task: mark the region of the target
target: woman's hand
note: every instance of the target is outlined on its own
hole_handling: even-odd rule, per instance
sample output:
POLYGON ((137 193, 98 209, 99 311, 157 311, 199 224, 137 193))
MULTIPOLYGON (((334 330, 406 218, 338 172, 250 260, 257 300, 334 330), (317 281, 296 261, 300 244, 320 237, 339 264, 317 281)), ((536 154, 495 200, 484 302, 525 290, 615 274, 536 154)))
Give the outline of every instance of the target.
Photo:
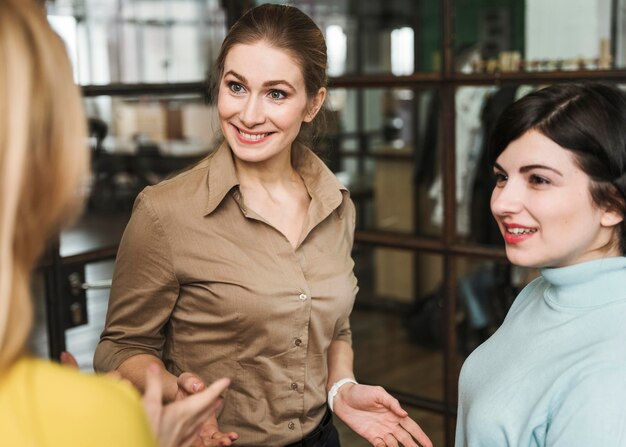
MULTIPOLYGON (((238 438, 238 434, 234 432, 228 432, 226 433, 220 432, 215 412, 213 412, 203 423, 193 444, 194 447, 213 447, 230 446, 238 438)), ((185 372, 180 375, 177 381, 178 387, 178 391, 176 395, 176 401, 183 399, 187 399, 191 396, 197 393, 203 392, 205 386, 201 379, 193 373, 185 372)))
MULTIPOLYGON (((144 395, 144 406, 149 420, 162 447, 185 447, 195 445, 231 445, 229 444, 197 444, 205 423, 215 420, 215 413, 221 404, 220 394, 228 387, 230 381, 225 378, 217 380, 206 389, 203 384, 192 394, 187 394, 168 404, 162 405, 162 379, 159 366, 155 364, 149 367, 146 377, 146 389, 144 395)), ((193 380, 198 380, 195 376, 193 380)))
POLYGON ((357 384, 346 384, 341 387, 333 402, 334 413, 355 432, 364 438, 375 447, 396 447, 400 445, 407 447, 432 447, 432 443, 416 422, 411 419, 406 411, 402 409, 398 401, 386 392, 382 387, 357 384))

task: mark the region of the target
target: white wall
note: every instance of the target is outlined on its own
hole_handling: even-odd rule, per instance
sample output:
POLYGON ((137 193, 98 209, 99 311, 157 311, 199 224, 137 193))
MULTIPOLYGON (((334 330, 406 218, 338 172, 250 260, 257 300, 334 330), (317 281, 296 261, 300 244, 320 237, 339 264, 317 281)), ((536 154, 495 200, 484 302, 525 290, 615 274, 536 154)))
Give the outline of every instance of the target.
POLYGON ((610 37, 610 0, 526 0, 526 28, 525 32, 526 60, 547 60, 585 58, 597 58, 600 54, 600 39, 610 37))

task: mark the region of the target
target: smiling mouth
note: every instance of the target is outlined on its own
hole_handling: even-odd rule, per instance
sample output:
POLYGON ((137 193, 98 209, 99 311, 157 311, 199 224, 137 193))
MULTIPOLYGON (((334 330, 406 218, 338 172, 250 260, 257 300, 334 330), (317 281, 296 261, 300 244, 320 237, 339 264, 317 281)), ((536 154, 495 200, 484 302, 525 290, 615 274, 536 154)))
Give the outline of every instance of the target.
POLYGON ((515 235, 531 234, 537 232, 537 229, 523 228, 515 227, 517 228, 506 228, 507 233, 515 235))
POLYGON ((236 126, 232 125, 236 130, 241 140, 252 142, 258 142, 262 140, 268 136, 272 134, 272 132, 260 133, 248 133, 243 131, 236 126))

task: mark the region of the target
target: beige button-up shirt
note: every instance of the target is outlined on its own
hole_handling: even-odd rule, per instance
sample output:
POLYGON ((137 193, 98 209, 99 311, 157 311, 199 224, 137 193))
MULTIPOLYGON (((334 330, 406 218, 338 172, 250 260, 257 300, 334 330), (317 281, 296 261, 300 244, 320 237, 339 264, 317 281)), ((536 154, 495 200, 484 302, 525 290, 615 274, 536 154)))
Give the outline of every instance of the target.
POLYGON ((332 340, 351 341, 349 318, 358 288, 351 257, 355 220, 355 209, 347 191, 318 157, 306 148, 299 170, 311 199, 303 232, 295 250, 285 236, 246 206, 245 198, 241 195, 230 148, 225 143, 210 157, 191 170, 143 191, 138 198, 118 251, 105 329, 95 354, 94 364, 97 370, 112 370, 134 354, 151 354, 162 358, 169 371, 176 375, 188 371, 196 373, 208 383, 226 375, 233 381, 218 419, 222 431, 236 431, 240 435, 237 446, 279 446, 299 440, 318 425, 326 411, 327 351, 332 340))

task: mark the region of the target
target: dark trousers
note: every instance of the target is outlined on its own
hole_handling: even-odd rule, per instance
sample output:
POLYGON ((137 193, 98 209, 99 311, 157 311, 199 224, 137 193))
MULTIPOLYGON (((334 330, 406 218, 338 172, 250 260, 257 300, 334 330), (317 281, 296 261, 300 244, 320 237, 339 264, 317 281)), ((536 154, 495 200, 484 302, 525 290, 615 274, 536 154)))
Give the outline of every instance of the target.
POLYGON ((332 413, 328 409, 322 421, 312 432, 308 434, 300 441, 290 444, 284 447, 340 447, 339 436, 337 431, 333 424, 332 417, 332 413))

